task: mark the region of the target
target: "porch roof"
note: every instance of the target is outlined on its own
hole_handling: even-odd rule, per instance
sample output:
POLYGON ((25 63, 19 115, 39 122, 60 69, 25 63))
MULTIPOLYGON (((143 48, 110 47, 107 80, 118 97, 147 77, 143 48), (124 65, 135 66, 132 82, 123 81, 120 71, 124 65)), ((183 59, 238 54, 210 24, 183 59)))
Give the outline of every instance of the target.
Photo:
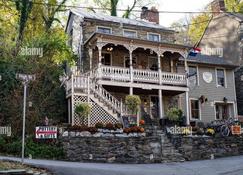
MULTIPOLYGON (((141 44, 148 45, 154 47, 170 48, 174 49, 183 50, 188 50, 192 48, 192 46, 184 45, 177 44, 160 41, 161 42, 156 41, 152 41, 143 39, 127 37, 118 35, 111 34, 107 34, 98 32, 94 32, 84 43, 84 45, 86 45, 91 42, 92 43, 96 42, 97 40, 97 38, 99 38, 117 41, 125 41, 129 43, 137 44, 141 44)), ((112 45, 112 42, 111 43, 112 45)))
MULTIPOLYGON (((222 57, 213 56, 207 55, 198 54, 195 56, 189 56, 187 60, 188 62, 193 63, 203 64, 207 65, 220 66, 234 69, 235 68, 239 67, 239 66, 234 64, 229 60, 227 60, 222 57)), ((181 61, 184 61, 184 58, 180 58, 181 61)))

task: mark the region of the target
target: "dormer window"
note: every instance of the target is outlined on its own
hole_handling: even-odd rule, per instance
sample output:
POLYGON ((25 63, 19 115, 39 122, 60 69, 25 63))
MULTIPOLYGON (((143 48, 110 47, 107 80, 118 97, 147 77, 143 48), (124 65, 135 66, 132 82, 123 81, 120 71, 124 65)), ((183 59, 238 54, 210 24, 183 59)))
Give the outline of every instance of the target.
POLYGON ((160 40, 160 34, 156 33, 147 33, 147 39, 151 41, 154 41, 159 42, 160 40))
POLYGON ((136 38, 137 36, 137 31, 124 29, 123 32, 123 36, 132 38, 136 38))
POLYGON ((97 27, 97 32, 103 33, 110 34, 112 33, 112 29, 110 27, 98 26, 97 27))

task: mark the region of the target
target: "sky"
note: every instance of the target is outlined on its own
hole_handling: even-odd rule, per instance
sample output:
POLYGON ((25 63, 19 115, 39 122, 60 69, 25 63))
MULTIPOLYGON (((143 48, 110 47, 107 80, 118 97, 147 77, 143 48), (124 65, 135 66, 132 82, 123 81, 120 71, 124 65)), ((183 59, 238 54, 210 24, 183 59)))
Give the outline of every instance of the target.
MULTIPOLYGON (((190 11, 203 11, 204 9, 212 0, 145 0, 146 2, 151 1, 155 2, 154 6, 156 6, 159 10, 160 11, 177 11, 181 12, 190 11)), ((185 19, 189 17, 189 14, 181 14, 175 13, 177 14, 167 13, 160 13, 160 23, 162 26, 169 27, 172 23, 182 19, 185 19)), ((118 8, 122 9, 126 9, 128 5, 132 6, 133 0, 120 0, 119 2, 119 6, 118 8)), ((92 0, 73 0, 76 1, 75 5, 88 6, 92 6, 92 0)), ((118 16, 122 16, 122 12, 118 12, 118 16)), ((150 7, 151 5, 147 6, 150 7)), ((140 10, 140 7, 139 9, 136 10, 140 10)))

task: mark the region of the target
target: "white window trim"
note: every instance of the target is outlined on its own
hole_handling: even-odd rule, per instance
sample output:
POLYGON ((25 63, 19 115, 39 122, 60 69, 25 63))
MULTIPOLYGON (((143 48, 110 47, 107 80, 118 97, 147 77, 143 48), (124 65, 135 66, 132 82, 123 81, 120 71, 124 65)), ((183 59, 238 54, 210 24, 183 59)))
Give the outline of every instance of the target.
POLYGON ((162 41, 161 40, 161 35, 159 33, 147 32, 147 40, 152 41, 150 40, 149 39, 149 34, 156 35, 160 36, 159 37, 159 41, 158 42, 162 41))
POLYGON ((226 73, 226 69, 221 67, 216 67, 215 70, 215 75, 216 85, 217 89, 219 87, 227 88, 227 82, 226 73), (224 87, 220 85, 218 85, 218 79, 217 74, 217 70, 221 70, 220 69, 224 71, 224 80, 225 78, 224 82, 225 86, 224 87))
MULTIPOLYGON (((200 84, 199 81, 200 83, 199 78, 199 69, 198 65, 196 65, 188 64, 188 71, 189 71, 189 67, 196 67, 197 73, 197 86, 201 85, 200 84)), ((188 72, 188 73, 189 73, 190 72, 188 72)))
POLYGON ((103 26, 96 26, 96 30, 98 33, 98 28, 100 28, 109 29, 111 31, 110 35, 111 33, 112 35, 112 28, 111 27, 103 26))
POLYGON ((190 103, 189 107, 190 113, 190 121, 197 121, 201 120, 201 109, 200 100, 197 98, 189 98, 189 103, 190 103), (191 104, 191 100, 197 100, 199 103, 199 119, 196 119, 192 118, 191 109, 192 109, 191 104))
POLYGON ((137 38, 137 31, 136 30, 124 29, 123 30, 123 36, 127 37, 129 36, 125 36, 124 32, 125 34, 125 31, 131 32, 135 32, 135 38, 137 38))
POLYGON ((110 54, 111 63, 110 67, 111 65, 112 67, 113 63, 112 59, 113 61, 112 57, 112 53, 107 51, 102 51, 102 54, 110 54))
MULTIPOLYGON (((221 103, 221 104, 225 102, 223 101, 213 101, 214 107, 214 118, 215 120, 219 120, 221 119, 217 119, 216 116, 216 103, 221 103)), ((236 115, 235 106, 236 104, 232 101, 227 101, 227 104, 233 104, 233 109, 234 113, 233 116, 238 116, 236 115)))

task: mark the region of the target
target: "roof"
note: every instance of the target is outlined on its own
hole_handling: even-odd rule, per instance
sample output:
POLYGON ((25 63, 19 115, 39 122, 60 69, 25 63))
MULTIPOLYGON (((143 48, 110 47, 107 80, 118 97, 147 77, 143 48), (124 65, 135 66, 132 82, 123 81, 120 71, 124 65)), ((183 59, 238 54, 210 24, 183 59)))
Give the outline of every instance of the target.
POLYGON ((118 17, 106 15, 105 14, 90 12, 86 12, 82 10, 78 9, 72 9, 71 12, 83 18, 90 19, 94 19, 104 21, 119 23, 144 27, 152 28, 174 32, 174 30, 167 28, 158 24, 153 23, 145 21, 132 19, 118 17))
MULTIPOLYGON (((210 65, 226 67, 235 68, 239 66, 234 64, 229 60, 227 60, 222 57, 213 56, 207 55, 198 54, 195 56, 189 56, 187 60, 188 62, 193 63, 205 64, 210 65)), ((184 61, 184 58, 181 58, 182 61, 184 61)))
POLYGON ((238 13, 234 13, 226 12, 226 14, 230 15, 236 18, 238 19, 236 20, 243 21, 243 14, 238 13))

